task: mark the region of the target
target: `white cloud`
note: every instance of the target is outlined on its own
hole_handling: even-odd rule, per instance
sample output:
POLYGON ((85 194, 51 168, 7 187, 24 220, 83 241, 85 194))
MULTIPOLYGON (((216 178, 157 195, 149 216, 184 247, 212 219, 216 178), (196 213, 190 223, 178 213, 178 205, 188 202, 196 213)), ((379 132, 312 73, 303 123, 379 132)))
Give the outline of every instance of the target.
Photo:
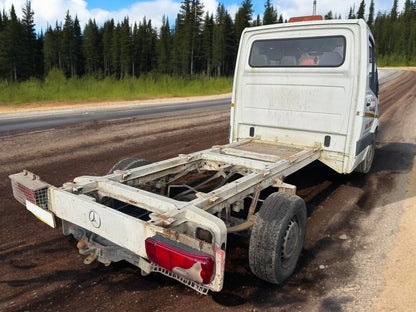
POLYGON ((210 16, 211 14, 215 16, 218 4, 219 3, 215 0, 202 0, 201 2, 203 3, 204 7, 204 11, 209 13, 210 16))
POLYGON ((176 16, 179 11, 180 4, 171 0, 158 0, 156 1, 139 2, 134 4, 128 9, 121 10, 117 12, 114 12, 115 16, 115 20, 121 20, 128 16, 131 23, 137 22, 138 23, 142 21, 144 16, 148 21, 149 19, 152 21, 152 25, 157 27, 161 27, 162 18, 165 14, 169 19, 170 25, 172 25, 176 16))
POLYGON ((23 8, 26 1, 24 0, 0 0, 0 8, 2 12, 3 10, 3 8, 8 15, 10 11, 12 5, 14 5, 15 10, 18 17, 21 15, 22 8, 23 8))
MULTIPOLYGON (((87 9, 87 1, 83 0, 55 0, 51 1, 39 0, 32 0, 32 8, 35 13, 34 17, 37 31, 44 30, 50 25, 55 26, 56 21, 63 23, 68 10, 72 18, 78 17, 82 28, 85 26, 89 19, 93 19, 100 25, 109 20, 114 19, 116 23, 121 21, 128 15, 131 24, 141 22, 145 16, 147 20, 152 20, 152 25, 160 28, 163 15, 168 17, 172 26, 180 7, 180 3, 173 0, 158 0, 154 1, 138 2, 126 8, 115 11, 111 11, 99 8, 90 10, 87 9)), ((27 0, 0 0, 0 9, 5 9, 8 14, 12 4, 14 5, 19 18, 22 14, 22 8, 27 0)), ((215 1, 211 0, 207 0, 207 7, 211 8, 215 1)))
MULTIPOLYGON (((285 19, 296 16, 312 15, 313 9, 313 0, 273 0, 272 3, 277 10, 279 15, 282 14, 285 19)), ((323 0, 317 0, 317 14, 324 16, 331 10, 333 14, 341 15, 342 18, 346 18, 351 7, 355 7, 355 11, 356 13, 362 0, 345 1, 323 0)), ((391 9, 393 1, 388 0, 375 0, 375 15, 379 11, 383 12, 385 11, 389 12, 391 9)), ((370 0, 365 0, 366 6, 365 11, 367 16, 369 10, 370 0)), ((399 12, 403 9, 405 0, 399 0, 399 12)))
POLYGON ((231 5, 227 5, 226 8, 227 11, 230 15, 233 20, 235 16, 235 15, 237 12, 240 6, 239 4, 233 4, 231 5))
MULTIPOLYGON (((275 0, 273 4, 277 10, 279 15, 282 14, 285 19, 289 19, 290 17, 299 16, 312 15, 313 11, 313 0, 281 0, 277 1, 275 0)), ((359 6, 360 0, 350 1, 337 1, 336 5, 334 0, 317 0, 317 9, 316 13, 323 16, 331 10, 335 14, 341 14, 343 18, 345 13, 349 11, 349 7, 354 5, 355 2, 357 2, 359 6)))
MULTIPOLYGON (((34 16, 37 30, 43 29, 45 31, 48 25, 54 26, 56 22, 63 24, 67 10, 74 19, 76 15, 80 21, 82 29, 89 19, 94 19, 100 25, 113 18, 117 22, 121 22, 127 15, 131 23, 142 21, 144 16, 152 21, 153 27, 160 27, 163 15, 168 16, 171 27, 173 26, 178 12, 180 8, 180 0, 150 0, 142 2, 137 2, 129 7, 114 11, 97 8, 91 10, 87 9, 87 0, 32 0, 32 9, 36 12, 34 16)), ((312 15, 313 0, 273 0, 272 3, 277 10, 279 15, 282 14, 285 19, 295 16, 312 15)), ((357 11, 361 0, 344 1, 342 0, 317 0, 317 14, 324 15, 331 10, 335 14, 340 14, 344 19, 347 15, 351 6, 354 6, 357 11)), ((0 10, 5 9, 8 14, 12 4, 14 5, 17 15, 21 17, 26 0, 0 0, 0 10)), ((393 0, 375 0, 375 14, 379 11, 386 12, 390 12, 393 0)), ((216 11, 219 1, 215 0, 201 0, 204 5, 204 10, 215 16, 216 11)), ((241 3, 241 0, 227 1, 226 8, 233 19, 241 3)), ((399 0, 399 11, 403 10, 404 0, 399 0)), ((368 14, 370 0, 366 0, 366 14, 368 14)), ((258 14, 262 15, 264 6, 260 6, 261 12, 255 12, 254 17, 258 14)))
POLYGON ((32 0, 32 8, 35 14, 34 16, 38 31, 40 28, 44 30, 50 25, 54 26, 56 22, 60 23, 64 23, 65 17, 68 10, 72 18, 76 18, 74 17, 77 16, 81 23, 81 27, 87 21, 90 15, 89 11, 87 9, 87 5, 86 1, 80 0, 56 0, 52 1, 36 0, 32 0))

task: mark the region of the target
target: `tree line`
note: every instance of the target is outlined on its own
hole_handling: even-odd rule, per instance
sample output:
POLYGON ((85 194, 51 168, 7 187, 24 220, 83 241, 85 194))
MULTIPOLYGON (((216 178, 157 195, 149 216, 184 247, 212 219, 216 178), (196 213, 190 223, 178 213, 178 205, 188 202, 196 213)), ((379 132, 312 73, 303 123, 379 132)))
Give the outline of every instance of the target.
MULTIPOLYGON (((190 76, 201 74, 209 76, 229 76, 233 74, 239 41, 242 31, 247 27, 286 22, 269 0, 265 2, 263 16, 253 17, 252 0, 243 0, 233 18, 220 2, 214 14, 204 13, 204 8, 200 0, 182 0, 174 25, 164 16, 159 30, 154 27, 151 20, 145 19, 132 25, 126 16, 122 22, 108 21, 101 26, 93 20, 89 20, 82 30, 77 16, 73 17, 67 12, 64 22, 48 27, 44 33, 36 34, 31 2, 27 0, 22 10, 22 18, 18 19, 13 4, 8 15, 4 10, 0 15, 0 78, 7 81, 23 81, 33 77, 42 79, 52 69, 60 69, 67 78, 89 75, 99 78, 111 76, 121 79, 132 76, 136 77, 151 72, 173 75, 190 76)), ((375 35, 379 56, 383 61, 383 65, 416 65, 416 1, 406 0, 403 10, 398 9, 398 0, 394 0, 391 12, 374 12, 374 0, 370 2, 368 14, 365 13, 366 4, 363 0, 357 10, 351 7, 347 18, 364 18, 375 35)), ((341 14, 337 14, 330 11, 325 15, 325 19, 341 18, 341 14)))

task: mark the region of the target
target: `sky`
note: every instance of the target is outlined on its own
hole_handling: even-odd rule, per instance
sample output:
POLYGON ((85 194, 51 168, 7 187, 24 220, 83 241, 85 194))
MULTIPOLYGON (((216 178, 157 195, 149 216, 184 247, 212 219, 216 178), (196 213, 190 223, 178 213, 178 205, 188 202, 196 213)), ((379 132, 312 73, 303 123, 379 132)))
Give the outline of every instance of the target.
MULTIPOLYGON (((127 15, 132 23, 142 21, 144 17, 151 19, 153 27, 160 27, 163 15, 168 16, 171 27, 173 26, 176 16, 179 11, 181 0, 31 0, 37 32, 44 31, 50 24, 53 28, 57 21, 63 24, 66 13, 68 10, 72 18, 78 17, 82 28, 83 28, 89 19, 95 19, 98 25, 102 25, 107 21, 113 18, 115 22, 122 21, 127 15)), ((311 15, 313 7, 313 0, 271 0, 271 2, 277 10, 279 15, 282 14, 284 19, 288 19, 293 16, 311 15)), ((325 15, 330 9, 334 14, 341 15, 343 18, 347 16, 350 8, 354 5, 357 12, 361 0, 317 0, 317 15, 325 15)), ((218 3, 222 3, 233 18, 242 0, 200 0, 204 5, 205 10, 215 15, 215 13, 218 3)), ((0 0, 0 9, 9 13, 12 3, 19 18, 21 17, 23 8, 26 0, 0 0)), ((394 0, 374 0, 375 6, 375 12, 390 12, 394 0)), ((258 1, 252 0, 254 13, 253 19, 258 15, 263 16, 265 0, 258 1)), ((399 0, 399 10, 403 9, 405 0, 399 0)), ((366 14, 368 14, 370 0, 366 0, 366 14)))

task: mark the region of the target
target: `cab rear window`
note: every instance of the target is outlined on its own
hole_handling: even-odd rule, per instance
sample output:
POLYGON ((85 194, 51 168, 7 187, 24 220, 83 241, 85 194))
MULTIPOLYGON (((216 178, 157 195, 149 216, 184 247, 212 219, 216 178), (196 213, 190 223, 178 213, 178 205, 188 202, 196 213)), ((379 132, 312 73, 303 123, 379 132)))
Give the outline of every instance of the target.
POLYGON ((327 36, 325 37, 316 37, 266 40, 258 40, 253 43, 250 53, 249 64, 252 67, 308 67, 312 66, 323 67, 336 67, 340 66, 344 63, 345 55, 345 37, 341 36, 327 36))

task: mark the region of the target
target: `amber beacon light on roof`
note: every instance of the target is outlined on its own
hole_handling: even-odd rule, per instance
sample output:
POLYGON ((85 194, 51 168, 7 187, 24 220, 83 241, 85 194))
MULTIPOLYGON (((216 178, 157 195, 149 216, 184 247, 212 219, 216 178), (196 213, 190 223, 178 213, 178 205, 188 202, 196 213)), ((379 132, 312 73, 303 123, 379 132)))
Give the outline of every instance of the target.
POLYGON ((292 16, 289 20, 289 22, 297 22, 308 21, 312 21, 323 20, 323 17, 320 15, 313 15, 309 16, 293 17, 292 16))

